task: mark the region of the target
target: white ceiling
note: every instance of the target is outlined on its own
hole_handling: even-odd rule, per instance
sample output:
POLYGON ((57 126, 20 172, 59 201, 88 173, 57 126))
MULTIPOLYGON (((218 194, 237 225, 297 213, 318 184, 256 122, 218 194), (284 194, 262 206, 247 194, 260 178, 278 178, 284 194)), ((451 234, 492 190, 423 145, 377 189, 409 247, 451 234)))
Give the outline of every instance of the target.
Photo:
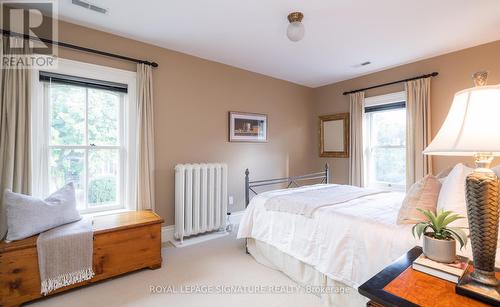
POLYGON ((226 64, 311 87, 320 86, 421 59, 430 57, 500 39, 500 0, 492 0, 305 0, 149 0, 145 1, 121 0, 94 0, 90 2, 109 9, 108 15, 99 14, 71 4, 71 0, 59 0, 59 18, 64 20, 226 64), (305 38, 296 44, 286 38, 287 14, 295 10, 302 11, 305 16, 303 20, 306 30, 305 38), (371 65, 358 67, 364 61, 372 61, 371 65))

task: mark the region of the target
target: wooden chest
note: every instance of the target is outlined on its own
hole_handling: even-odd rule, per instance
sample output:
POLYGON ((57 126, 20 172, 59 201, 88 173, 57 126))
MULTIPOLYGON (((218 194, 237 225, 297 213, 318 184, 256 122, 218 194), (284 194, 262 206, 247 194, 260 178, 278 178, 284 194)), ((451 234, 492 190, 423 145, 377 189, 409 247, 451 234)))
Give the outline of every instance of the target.
MULTIPOLYGON (((93 255, 93 266, 95 275, 91 280, 61 288, 51 293, 56 293, 105 279, 125 273, 144 268, 156 269, 161 267, 161 225, 163 221, 158 215, 149 211, 137 211, 93 217, 94 238, 93 255)), ((15 306, 42 297, 40 293, 40 283, 36 243, 37 235, 26 239, 9 243, 0 242, 0 306, 15 306)))

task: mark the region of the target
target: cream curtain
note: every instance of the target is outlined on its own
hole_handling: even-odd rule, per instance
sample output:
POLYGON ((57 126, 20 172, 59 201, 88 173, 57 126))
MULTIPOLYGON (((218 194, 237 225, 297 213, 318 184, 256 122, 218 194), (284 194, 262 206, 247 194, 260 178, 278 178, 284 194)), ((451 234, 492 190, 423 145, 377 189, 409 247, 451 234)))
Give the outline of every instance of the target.
POLYGON ((406 159, 407 163, 406 180, 407 189, 417 181, 426 175, 432 172, 431 157, 422 154, 423 150, 426 148, 430 141, 430 78, 423 78, 406 82, 405 87, 407 98, 406 104, 407 118, 407 142, 406 159))
MULTIPOLYGON (((5 210, 2 201, 5 189, 10 189, 15 192, 26 194, 31 194, 31 176, 30 119, 31 115, 30 96, 30 87, 31 73, 30 69, 21 67, 15 68, 11 67, 7 68, 2 66, 0 68, 0 186, 1 195, 0 200, 1 217, 0 224, 0 239, 3 238, 7 230, 5 210)), ((8 49, 9 39, 0 34, 0 59, 3 59, 3 55, 8 53, 8 49)), ((18 46, 22 46, 23 42, 21 39, 12 38, 11 42, 15 43, 18 46)))
POLYGON ((349 172, 349 183, 352 185, 362 187, 364 186, 364 177, 363 138, 363 132, 364 96, 364 92, 356 92, 358 93, 349 94, 350 106, 350 149, 349 172))
POLYGON ((151 65, 137 64, 137 70, 138 116, 137 120, 138 134, 137 138, 138 142, 137 151, 138 164, 137 175, 137 208, 140 210, 155 210, 155 189, 154 170, 155 166, 154 155, 154 122, 153 99, 153 90, 152 69, 151 65))

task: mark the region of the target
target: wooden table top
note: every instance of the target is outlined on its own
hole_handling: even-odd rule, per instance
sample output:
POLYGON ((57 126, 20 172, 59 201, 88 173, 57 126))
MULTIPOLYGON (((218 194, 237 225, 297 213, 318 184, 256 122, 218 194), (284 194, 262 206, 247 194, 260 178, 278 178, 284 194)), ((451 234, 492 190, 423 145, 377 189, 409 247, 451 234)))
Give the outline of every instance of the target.
MULTIPOLYGON (((472 307, 489 305, 455 293, 455 283, 450 282, 415 270, 411 268, 413 262, 422 252, 421 247, 414 247, 413 249, 359 287, 358 291, 364 296, 370 298, 371 300, 384 306, 399 306, 403 307, 424 306, 448 307, 463 306, 468 306, 472 307)), ((472 265, 468 270, 473 270, 472 265)))
POLYGON ((387 285, 384 290, 399 297, 403 298, 411 302, 421 306, 450 307, 462 306, 475 307, 490 306, 486 304, 468 297, 460 295, 455 293, 455 288, 456 284, 412 269, 410 266, 405 271, 387 285))
MULTIPOLYGON (((127 211, 129 212, 116 213, 107 215, 93 216, 93 226, 94 234, 98 234, 141 226, 159 223, 163 223, 163 219, 155 213, 151 211, 127 211)), ((19 249, 28 248, 36 246, 36 242, 38 235, 37 235, 24 239, 7 243, 4 241, 0 241, 0 253, 6 252, 19 249)))

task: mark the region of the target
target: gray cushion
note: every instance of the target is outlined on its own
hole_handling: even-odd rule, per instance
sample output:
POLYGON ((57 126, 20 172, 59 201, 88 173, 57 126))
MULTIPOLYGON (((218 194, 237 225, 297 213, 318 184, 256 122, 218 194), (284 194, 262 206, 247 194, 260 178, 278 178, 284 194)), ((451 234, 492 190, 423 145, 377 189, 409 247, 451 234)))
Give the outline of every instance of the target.
POLYGON ((44 200, 30 196, 16 193, 6 190, 4 193, 4 204, 6 208, 7 216, 7 224, 8 230, 6 240, 10 241, 23 239, 61 225, 82 219, 76 208, 76 203, 75 190, 72 182, 67 184, 44 200))

